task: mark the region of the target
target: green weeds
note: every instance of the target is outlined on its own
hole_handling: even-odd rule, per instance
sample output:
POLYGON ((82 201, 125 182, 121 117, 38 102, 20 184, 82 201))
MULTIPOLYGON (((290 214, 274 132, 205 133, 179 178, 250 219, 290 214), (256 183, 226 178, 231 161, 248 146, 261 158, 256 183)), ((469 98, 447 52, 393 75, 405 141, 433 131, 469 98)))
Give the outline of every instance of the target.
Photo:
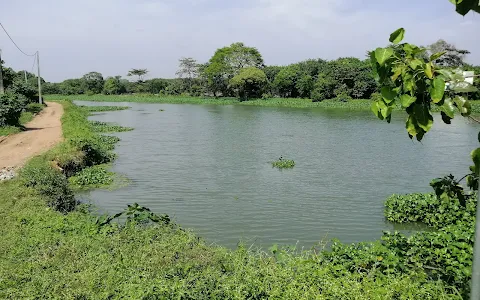
POLYGON ((276 161, 272 162, 272 166, 276 168, 283 169, 289 169, 294 167, 295 166, 295 162, 292 160, 286 159, 282 157, 281 157, 276 161))
POLYGON ((96 121, 90 121, 91 124, 94 132, 103 133, 120 132, 124 132, 133 130, 133 128, 120 126, 115 124, 111 123, 96 121))
MULTIPOLYGON (((274 98, 250 100, 241 102, 233 98, 209 98, 191 97, 148 95, 95 95, 91 96, 85 95, 50 95, 46 98, 53 100, 63 100, 63 99, 84 101, 105 102, 129 102, 152 103, 190 104, 230 105, 249 105, 254 106, 277 107, 308 108, 342 109, 355 110, 364 110, 371 111, 372 100, 366 99, 355 99, 346 101, 330 100, 326 100, 318 102, 314 102, 310 99, 292 98, 274 98)), ((475 101, 471 101, 472 112, 480 113, 480 100, 475 101)), ((400 110, 400 107, 396 107, 395 110, 400 110)), ((431 109, 435 112, 435 107, 431 109)))
POLYGON ((89 112, 96 112, 115 111, 126 110, 131 108, 132 107, 124 106, 79 106, 83 109, 89 112))

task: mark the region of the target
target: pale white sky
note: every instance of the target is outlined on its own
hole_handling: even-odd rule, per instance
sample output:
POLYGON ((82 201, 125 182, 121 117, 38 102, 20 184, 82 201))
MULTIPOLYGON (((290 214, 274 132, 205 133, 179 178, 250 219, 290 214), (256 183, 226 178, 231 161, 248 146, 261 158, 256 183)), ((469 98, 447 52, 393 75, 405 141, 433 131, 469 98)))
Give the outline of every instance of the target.
MULTIPOLYGON (((471 13, 465 17, 455 14, 453 5, 447 0, 280 0, 81 0, 21 0, 0 0, 0 20, 20 46, 27 52, 40 51, 42 75, 47 81, 61 81, 67 78, 79 77, 90 71, 99 71, 105 76, 126 75, 130 68, 147 68, 150 72, 149 77, 174 77, 179 58, 183 56, 196 58, 200 62, 205 62, 211 57, 216 49, 239 41, 258 48, 267 64, 284 65, 310 58, 334 59, 338 57, 352 56, 364 58, 366 51, 387 44, 389 34, 399 27, 406 27, 406 41, 422 45, 431 44, 440 38, 472 52, 467 61, 480 65, 480 41, 478 34, 480 27, 480 15, 471 13)), ((16 50, 4 33, 0 31, 0 47, 7 65, 17 69, 31 69, 33 59, 25 57, 16 50)))

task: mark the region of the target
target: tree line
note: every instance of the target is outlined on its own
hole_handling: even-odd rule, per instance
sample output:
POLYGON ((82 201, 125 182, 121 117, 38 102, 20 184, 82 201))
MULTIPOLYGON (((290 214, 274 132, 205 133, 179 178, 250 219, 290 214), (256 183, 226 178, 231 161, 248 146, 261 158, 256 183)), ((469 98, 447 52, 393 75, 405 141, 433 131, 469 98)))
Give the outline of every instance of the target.
MULTIPOLYGON (((132 69, 127 74, 130 80, 117 76, 104 78, 102 74, 97 72, 90 72, 79 78, 66 80, 60 83, 46 83, 43 90, 47 94, 104 94, 113 95, 137 93, 158 94, 168 96, 184 95, 193 96, 237 97, 241 100, 260 98, 282 97, 287 98, 309 98, 315 101, 321 101, 327 99, 335 99, 342 100, 371 98, 374 93, 379 92, 379 86, 375 80, 368 54, 362 59, 351 57, 339 58, 335 60, 310 59, 285 66, 277 66, 265 65, 262 55, 256 48, 247 46, 242 43, 234 43, 229 46, 217 49, 208 62, 199 64, 194 58, 180 58, 177 74, 177 78, 170 79, 160 78, 144 79, 148 73, 148 69, 132 69)), ((470 51, 459 49, 443 40, 440 40, 426 48, 430 50, 424 54, 446 51, 445 55, 435 63, 448 68, 460 68, 464 70, 475 70, 476 75, 480 71, 480 67, 468 65, 465 61, 465 57, 470 51)))

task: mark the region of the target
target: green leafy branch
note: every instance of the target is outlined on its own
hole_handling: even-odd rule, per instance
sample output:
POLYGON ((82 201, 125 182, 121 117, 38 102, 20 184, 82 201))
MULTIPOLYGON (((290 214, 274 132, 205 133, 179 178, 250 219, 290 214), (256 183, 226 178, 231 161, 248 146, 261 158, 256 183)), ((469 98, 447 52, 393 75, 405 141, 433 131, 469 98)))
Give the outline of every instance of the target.
POLYGON ((118 218, 122 216, 126 216, 126 224, 133 223, 137 224, 141 224, 151 222, 159 224, 168 225, 172 222, 168 215, 157 215, 152 212, 149 208, 141 206, 137 203, 132 204, 134 205, 128 205, 126 209, 123 211, 111 216, 104 216, 97 218, 96 223, 98 225, 101 227, 110 224, 113 220, 118 218))

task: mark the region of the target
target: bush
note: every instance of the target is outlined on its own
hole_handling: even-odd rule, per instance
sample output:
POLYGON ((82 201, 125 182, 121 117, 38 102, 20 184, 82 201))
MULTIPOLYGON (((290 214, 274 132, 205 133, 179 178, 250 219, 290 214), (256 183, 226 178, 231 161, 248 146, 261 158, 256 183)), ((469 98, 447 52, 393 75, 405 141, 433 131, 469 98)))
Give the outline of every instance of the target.
POLYGON ((334 99, 336 101, 344 102, 348 102, 352 100, 352 96, 351 98, 347 93, 343 92, 339 93, 334 99))
POLYGON ((471 222, 476 213, 476 198, 475 194, 468 198, 465 208, 461 205, 458 199, 441 199, 432 194, 417 194, 399 195, 393 195, 388 198, 385 203, 385 215, 388 220, 392 222, 402 223, 413 222, 421 222, 429 226, 436 228, 442 228, 446 226, 451 225, 471 222))
POLYGON ((45 107, 45 105, 44 104, 36 103, 30 103, 26 105, 25 110, 34 114, 37 114, 42 111, 45 107))
POLYGON ((73 211, 77 204, 72 190, 69 188, 68 181, 65 175, 51 165, 40 158, 33 160, 23 168, 20 175, 27 187, 35 188, 39 194, 46 198, 47 205, 58 211, 65 213, 73 211))
POLYGON ((22 112, 26 104, 26 100, 24 96, 11 93, 12 92, 8 92, 0 96, 0 127, 7 126, 14 126, 19 124, 19 119, 22 112))
POLYGON ((38 100, 37 95, 37 91, 32 87, 28 84, 21 80, 19 81, 15 81, 8 89, 11 93, 25 96, 25 97, 29 103, 38 100))

